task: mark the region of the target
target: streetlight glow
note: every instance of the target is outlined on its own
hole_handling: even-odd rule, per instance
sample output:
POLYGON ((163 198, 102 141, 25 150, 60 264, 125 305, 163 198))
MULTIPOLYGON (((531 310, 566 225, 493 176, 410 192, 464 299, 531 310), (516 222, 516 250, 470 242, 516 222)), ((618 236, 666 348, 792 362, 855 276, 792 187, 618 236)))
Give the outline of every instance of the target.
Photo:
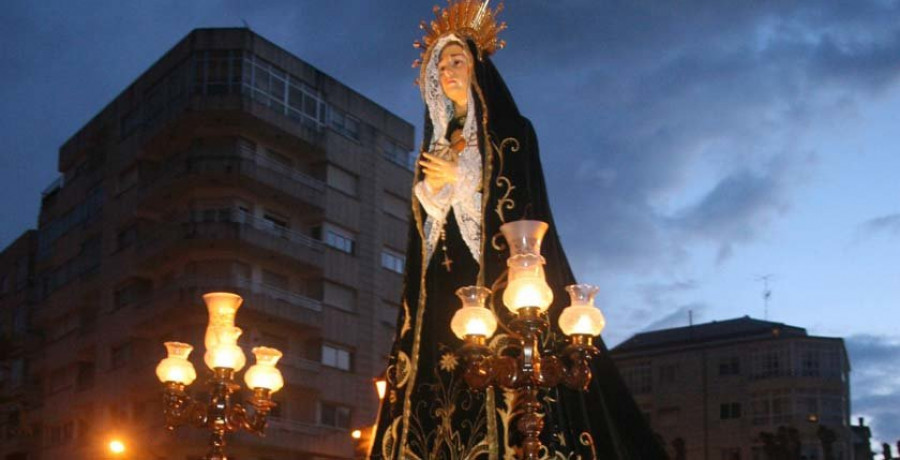
POLYGON ((109 442, 108 447, 111 452, 116 455, 124 453, 126 449, 125 443, 118 439, 114 439, 109 442))

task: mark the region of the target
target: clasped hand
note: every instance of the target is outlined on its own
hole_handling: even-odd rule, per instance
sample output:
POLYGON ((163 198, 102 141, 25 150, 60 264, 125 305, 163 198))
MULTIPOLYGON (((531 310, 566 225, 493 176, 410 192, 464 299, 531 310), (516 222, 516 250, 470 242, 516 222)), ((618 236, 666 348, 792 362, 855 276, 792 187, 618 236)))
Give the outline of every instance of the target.
POLYGON ((458 175, 458 154, 452 154, 453 160, 443 158, 433 153, 423 152, 420 162, 425 176, 425 182, 433 192, 439 192, 445 185, 457 183, 458 175))

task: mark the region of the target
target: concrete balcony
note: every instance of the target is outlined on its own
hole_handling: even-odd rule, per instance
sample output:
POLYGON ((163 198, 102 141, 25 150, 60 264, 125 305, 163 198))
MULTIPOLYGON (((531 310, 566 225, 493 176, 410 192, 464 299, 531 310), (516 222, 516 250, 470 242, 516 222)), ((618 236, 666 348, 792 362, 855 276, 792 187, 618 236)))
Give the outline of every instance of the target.
POLYGON ((325 203, 325 183, 301 171, 256 154, 236 151, 206 152, 194 152, 180 154, 166 160, 162 169, 149 174, 139 191, 139 204, 152 208, 165 207, 170 201, 192 187, 215 185, 229 185, 251 189, 265 195, 281 196, 293 200, 295 204, 313 211, 323 210, 325 203))
POLYGON ((321 369, 321 364, 317 362, 288 353, 279 360, 278 367, 282 372, 285 381, 290 385, 305 388, 317 389, 319 382, 319 376, 321 369))
POLYGON ((322 242, 304 234, 273 224, 269 221, 253 217, 238 210, 232 210, 226 215, 217 215, 213 221, 205 221, 202 216, 182 215, 174 218, 172 223, 160 223, 149 232, 150 237, 139 245, 138 252, 141 265, 152 267, 174 253, 193 250, 218 249, 239 251, 244 254, 251 248, 296 265, 301 269, 321 271, 323 267, 325 247, 322 242))
POLYGON ((264 437, 256 437, 244 434, 236 436, 235 443, 249 447, 253 453, 265 448, 276 449, 287 449, 307 453, 314 456, 317 454, 337 459, 350 459, 355 458, 353 448, 354 442, 350 436, 349 431, 315 424, 290 420, 276 417, 271 417, 264 437))
MULTIPOLYGON (((240 277, 181 277, 155 291, 151 298, 137 305, 142 315, 141 319, 152 331, 152 326, 167 309, 181 309, 193 306, 198 307, 203 305, 202 295, 208 292, 222 291, 238 293, 244 300, 240 310, 242 314, 252 314, 289 322, 295 325, 303 326, 313 329, 322 329, 322 305, 320 301, 303 295, 240 277)), ((314 362, 304 363, 295 363, 289 359, 292 366, 307 372, 318 372, 318 364, 314 362)), ((205 318, 205 311, 197 308, 196 314, 205 318)), ((286 356, 280 363, 285 363, 286 356)))

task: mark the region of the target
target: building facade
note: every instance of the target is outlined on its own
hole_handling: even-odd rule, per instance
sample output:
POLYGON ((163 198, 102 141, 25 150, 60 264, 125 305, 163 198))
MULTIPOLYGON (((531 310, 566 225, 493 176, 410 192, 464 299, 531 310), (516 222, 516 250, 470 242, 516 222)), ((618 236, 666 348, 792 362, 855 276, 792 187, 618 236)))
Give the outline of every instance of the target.
POLYGON ((825 460, 824 443, 831 447, 834 460, 852 459, 854 439, 850 426, 849 360, 842 339, 811 336, 802 328, 744 317, 738 319, 642 333, 636 335, 614 348, 611 352, 623 376, 652 427, 663 439, 673 458, 713 460, 767 459, 766 449, 783 447, 805 459, 825 460))
POLYGON ((373 379, 383 371, 395 327, 407 237, 414 127, 351 89, 247 29, 197 29, 179 42, 60 148, 59 159, 60 180, 43 193, 35 253, 33 326, 43 333, 43 341, 29 363, 28 375, 41 401, 21 417, 33 444, 19 453, 28 459, 107 459, 106 442, 114 436, 125 439, 130 458, 193 459, 205 454, 206 434, 191 427, 166 435, 162 422, 161 386, 153 372, 158 361, 165 356, 164 340, 184 341, 197 347, 191 357, 199 375, 192 391, 202 392, 206 368, 201 358, 207 314, 200 295, 225 289, 245 297, 235 323, 244 330, 240 343, 249 357, 253 345, 273 346, 285 352, 280 364, 287 386, 274 396, 277 403, 265 438, 243 435, 230 436, 229 458, 254 460, 352 458, 355 450, 349 431, 372 424, 377 403, 373 379))
POLYGON ((37 236, 35 230, 28 230, 0 253, 0 458, 10 460, 24 460, 22 453, 34 448, 34 437, 29 434, 29 428, 22 420, 31 408, 37 407, 39 394, 29 389, 28 371, 29 367, 29 350, 39 342, 39 337, 31 325, 30 319, 34 306, 34 256, 36 252, 37 236))

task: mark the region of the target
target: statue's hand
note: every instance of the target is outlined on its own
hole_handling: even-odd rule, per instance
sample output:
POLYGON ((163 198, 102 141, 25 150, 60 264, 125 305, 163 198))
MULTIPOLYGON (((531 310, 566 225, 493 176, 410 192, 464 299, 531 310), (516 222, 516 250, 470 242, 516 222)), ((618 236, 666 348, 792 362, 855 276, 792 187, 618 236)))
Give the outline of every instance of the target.
POLYGON ((452 160, 442 158, 434 154, 423 152, 420 162, 425 176, 425 180, 431 190, 436 192, 443 188, 446 184, 456 184, 458 177, 458 156, 454 155, 452 160))

